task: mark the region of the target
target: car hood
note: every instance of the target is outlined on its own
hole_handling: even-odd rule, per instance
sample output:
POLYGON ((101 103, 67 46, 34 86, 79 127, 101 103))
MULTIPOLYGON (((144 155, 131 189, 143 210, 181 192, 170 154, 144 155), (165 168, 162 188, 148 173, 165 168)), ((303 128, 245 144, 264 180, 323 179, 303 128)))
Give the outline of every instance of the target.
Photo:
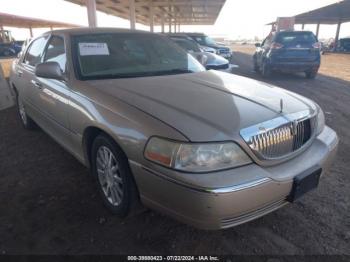
POLYGON ((115 97, 168 124, 180 132, 191 141, 219 141, 239 139, 239 131, 243 128, 274 118, 282 114, 287 114, 307 110, 316 110, 315 104, 309 100, 298 95, 265 83, 239 76, 212 70, 198 73, 165 76, 147 77, 127 79, 95 80, 86 82, 90 87, 95 88, 109 97, 115 97))

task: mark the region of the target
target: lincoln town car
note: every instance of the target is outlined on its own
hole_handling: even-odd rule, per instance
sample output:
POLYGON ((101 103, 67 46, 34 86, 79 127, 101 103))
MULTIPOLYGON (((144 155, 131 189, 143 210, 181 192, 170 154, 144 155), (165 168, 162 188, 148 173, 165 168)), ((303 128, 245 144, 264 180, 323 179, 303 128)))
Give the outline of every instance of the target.
POLYGON ((48 32, 32 40, 13 64, 10 80, 10 84, 17 100, 19 117, 25 129, 41 128, 91 171, 103 203, 115 215, 125 217, 144 207, 156 210, 185 223, 204 229, 219 229, 228 228, 260 217, 297 200, 306 193, 317 188, 328 168, 336 151, 338 140, 336 133, 325 124, 324 114, 319 105, 307 98, 272 85, 229 73, 205 69, 191 54, 187 53, 165 36, 141 31, 103 28, 79 28, 48 32))

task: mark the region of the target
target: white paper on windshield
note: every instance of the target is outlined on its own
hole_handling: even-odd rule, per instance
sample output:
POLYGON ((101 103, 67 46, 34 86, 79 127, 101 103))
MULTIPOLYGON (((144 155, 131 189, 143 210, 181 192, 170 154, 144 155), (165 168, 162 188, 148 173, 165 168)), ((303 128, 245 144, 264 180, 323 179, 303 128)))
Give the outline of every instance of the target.
POLYGON ((109 46, 105 43, 79 43, 79 51, 81 56, 86 56, 103 55, 110 55, 108 47, 109 46))

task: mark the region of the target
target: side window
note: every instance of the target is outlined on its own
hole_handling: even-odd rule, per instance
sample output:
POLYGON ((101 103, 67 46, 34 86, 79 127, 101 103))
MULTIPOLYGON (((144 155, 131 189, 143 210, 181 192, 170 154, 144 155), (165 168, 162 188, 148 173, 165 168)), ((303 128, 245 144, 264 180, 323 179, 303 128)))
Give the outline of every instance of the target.
POLYGON ((47 42, 47 38, 45 37, 40 37, 33 42, 28 49, 24 59, 23 62, 24 63, 33 67, 40 63, 43 55, 44 49, 45 47, 47 42))
POLYGON ((45 55, 44 62, 57 62, 60 66, 61 69, 63 73, 66 71, 66 60, 67 62, 66 56, 64 43, 64 39, 62 37, 56 36, 52 36, 49 41, 49 42, 45 55))

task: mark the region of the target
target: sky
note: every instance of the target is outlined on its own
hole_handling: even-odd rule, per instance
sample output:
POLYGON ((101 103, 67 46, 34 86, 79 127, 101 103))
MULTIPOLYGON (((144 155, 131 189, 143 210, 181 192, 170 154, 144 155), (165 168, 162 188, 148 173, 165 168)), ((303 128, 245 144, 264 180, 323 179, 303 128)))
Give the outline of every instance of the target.
MULTIPOLYGON (((276 20, 277 17, 291 16, 337 2, 339 0, 235 0, 227 0, 214 26, 182 26, 181 31, 203 32, 215 37, 222 37, 230 39, 253 39, 255 36, 261 39, 268 34, 270 27, 265 24, 276 20)), ((87 15, 86 8, 61 0, 0 0, 0 12, 18 15, 71 23, 86 26, 87 24, 87 15)), ((108 15, 98 12, 98 26, 129 28, 131 23, 127 20, 108 15)), ((336 26, 332 25, 322 25, 320 29, 320 39, 327 39, 335 36, 336 26)), ((23 29, 9 28, 16 39, 25 39, 29 37, 29 29, 23 29)), ((344 23, 341 28, 340 37, 350 36, 350 23, 344 23)), ((39 35, 49 29, 34 29, 34 35, 39 35)), ((306 25, 305 30, 316 31, 316 25, 306 25)), ((137 24, 137 29, 144 30, 149 30, 148 26, 137 24)), ((160 31, 159 26, 154 29, 160 31)), ((301 29, 298 25, 295 29, 301 29)))

